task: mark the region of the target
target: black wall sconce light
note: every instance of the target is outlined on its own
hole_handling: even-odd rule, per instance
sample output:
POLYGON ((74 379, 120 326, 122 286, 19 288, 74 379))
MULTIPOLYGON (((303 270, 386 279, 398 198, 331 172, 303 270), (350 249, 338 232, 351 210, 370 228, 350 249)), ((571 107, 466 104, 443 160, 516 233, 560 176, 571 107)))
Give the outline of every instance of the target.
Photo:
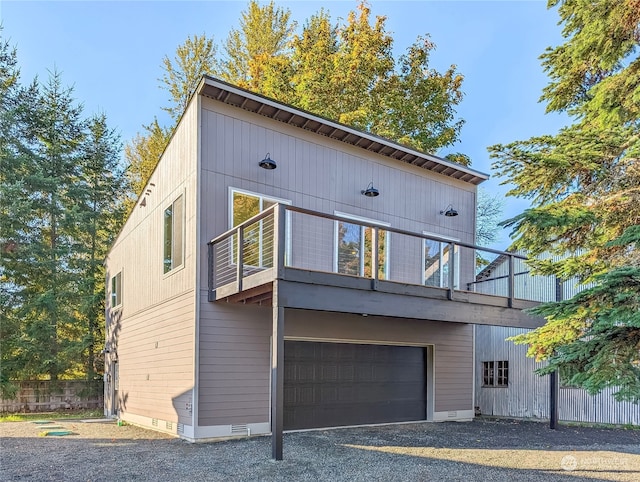
POLYGON ((272 170, 276 169, 277 165, 275 161, 270 158, 270 153, 267 153, 264 159, 259 162, 259 166, 264 169, 268 170, 272 170))
POLYGON ((444 210, 440 211, 440 214, 445 216, 448 217, 454 217, 459 215, 458 211, 454 209, 452 205, 450 203, 444 210))
POLYGON ((376 197, 380 194, 378 190, 373 185, 373 181, 369 183, 369 184, 365 190, 361 190, 361 194, 368 197, 376 197))

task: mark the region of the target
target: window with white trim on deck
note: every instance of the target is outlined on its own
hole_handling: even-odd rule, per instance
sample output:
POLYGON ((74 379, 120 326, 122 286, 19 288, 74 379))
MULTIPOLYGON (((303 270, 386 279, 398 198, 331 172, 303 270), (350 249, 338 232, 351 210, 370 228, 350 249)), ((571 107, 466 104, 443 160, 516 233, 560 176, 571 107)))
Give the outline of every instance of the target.
POLYGON ((341 220, 335 220, 335 241, 334 272, 364 277, 372 277, 373 251, 373 228, 359 223, 360 222, 378 226, 378 247, 377 251, 378 263, 378 279, 387 279, 389 271, 389 232, 383 228, 391 224, 338 212, 334 212, 337 215, 355 221, 341 220))
MULTIPOLYGON (((243 251, 244 265, 262 268, 273 267, 273 253, 274 221, 273 217, 268 217, 248 226, 244 230, 244 247, 243 251)), ((262 195, 257 193, 230 188, 230 228, 235 227, 254 216, 278 203, 290 205, 292 201, 262 195)), ((234 235, 233 246, 233 260, 237 259, 237 243, 234 235)))
MULTIPOLYGON (((449 286, 449 275, 451 256, 451 246, 449 243, 428 239, 424 239, 423 246, 423 285, 428 286, 446 288, 449 286)), ((459 283, 460 263, 459 248, 455 245, 453 249, 455 269, 454 276, 454 288, 458 288, 459 283)), ((424 235, 431 235, 454 242, 459 240, 447 237, 427 232, 423 232, 424 235)))

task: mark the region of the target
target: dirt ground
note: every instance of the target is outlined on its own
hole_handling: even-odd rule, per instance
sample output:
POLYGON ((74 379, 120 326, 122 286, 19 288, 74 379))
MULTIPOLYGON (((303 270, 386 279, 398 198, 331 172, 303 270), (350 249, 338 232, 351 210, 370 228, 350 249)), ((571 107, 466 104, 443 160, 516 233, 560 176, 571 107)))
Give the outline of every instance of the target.
POLYGON ((608 429, 563 426, 557 431, 550 431, 546 424, 531 422, 478 420, 466 423, 422 423, 285 433, 283 462, 272 462, 269 436, 221 442, 192 444, 161 433, 132 426, 118 426, 114 423, 68 421, 58 421, 54 425, 73 434, 65 436, 40 436, 45 426, 29 422, 0 422, 0 480, 5 481, 219 481, 237 480, 382 481, 390 480, 539 481, 564 481, 595 480, 640 482, 640 430, 608 429))

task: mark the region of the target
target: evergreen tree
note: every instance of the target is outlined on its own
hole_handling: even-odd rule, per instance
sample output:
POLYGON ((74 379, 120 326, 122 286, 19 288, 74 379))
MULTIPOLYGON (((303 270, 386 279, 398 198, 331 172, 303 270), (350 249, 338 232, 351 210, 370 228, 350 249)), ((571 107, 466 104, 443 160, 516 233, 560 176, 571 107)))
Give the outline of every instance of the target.
POLYGON ((19 121, 18 109, 20 92, 19 83, 20 72, 18 68, 16 51, 7 40, 0 38, 0 262, 0 305, 1 309, 0 336, 2 343, 0 351, 0 394, 5 398, 11 398, 15 393, 15 386, 11 384, 12 365, 15 354, 14 348, 19 338, 20 330, 20 319, 14 314, 19 302, 17 286, 11 280, 12 267, 18 246, 17 224, 13 217, 15 211, 22 211, 21 207, 10 208, 10 204, 17 203, 21 194, 20 175, 20 158, 24 149, 21 134, 23 126, 19 121))
POLYGON ((119 157, 121 150, 121 142, 114 130, 108 127, 106 116, 103 114, 92 117, 87 124, 87 135, 81 148, 82 155, 81 164, 82 169, 80 206, 81 216, 81 229, 77 237, 79 245, 76 269, 80 272, 76 288, 79 294, 78 321, 82 325, 83 333, 80 356, 84 363, 84 371, 88 379, 92 380, 101 369, 96 362, 101 359, 95 355, 103 344, 105 276, 103 261, 124 220, 125 210, 125 180, 119 165, 119 157))
POLYGON ((516 186, 508 194, 531 199, 532 207, 505 224, 513 227, 516 248, 524 249, 533 257, 546 251, 563 256, 561 260, 531 261, 534 271, 564 279, 576 277, 583 282, 595 282, 595 287, 584 291, 568 301, 545 304, 533 311, 548 318, 545 326, 516 338, 515 342, 529 344, 529 354, 550 362, 540 373, 548 373, 559 368, 572 375, 572 381, 595 393, 608 386, 618 387, 616 398, 639 401, 640 395, 640 210, 640 60, 637 53, 640 40, 640 10, 636 0, 598 0, 586 3, 563 0, 550 1, 551 8, 557 6, 564 28, 565 44, 548 50, 542 55, 543 65, 551 79, 542 96, 550 111, 561 111, 573 116, 574 123, 553 136, 543 136, 490 148, 498 171, 516 186))
POLYGON ((63 87, 59 73, 53 72, 44 86, 35 80, 25 88, 20 85, 16 52, 3 40, 0 44, 0 244, 0 300, 2 305, 0 377, 2 395, 11 396, 15 390, 12 380, 29 379, 94 378, 101 367, 96 363, 96 351, 102 341, 104 282, 102 260, 122 220, 122 175, 117 167, 120 145, 117 136, 107 127, 105 116, 97 116, 87 122, 70 89, 63 87))
POLYGON ((215 75, 215 62, 216 48, 212 38, 202 35, 188 36, 184 43, 177 47, 173 61, 167 55, 163 59, 163 65, 164 75, 160 80, 162 84, 161 87, 169 91, 172 104, 164 109, 170 114, 176 124, 186 108, 191 95, 204 75, 215 75))
POLYGON ((80 368, 76 354, 79 335, 74 309, 77 299, 74 288, 77 273, 72 266, 76 250, 75 237, 80 229, 76 201, 78 193, 79 163, 78 148, 84 138, 81 108, 73 101, 71 89, 63 88, 59 74, 55 71, 42 88, 35 82, 20 93, 17 120, 22 129, 21 145, 18 156, 6 160, 6 168, 2 189, 7 198, 3 200, 3 227, 16 247, 9 257, 4 259, 3 276, 12 289, 14 298, 8 317, 18 322, 13 326, 19 330, 9 337, 8 348, 11 352, 10 372, 25 377, 48 375, 53 381, 80 368))

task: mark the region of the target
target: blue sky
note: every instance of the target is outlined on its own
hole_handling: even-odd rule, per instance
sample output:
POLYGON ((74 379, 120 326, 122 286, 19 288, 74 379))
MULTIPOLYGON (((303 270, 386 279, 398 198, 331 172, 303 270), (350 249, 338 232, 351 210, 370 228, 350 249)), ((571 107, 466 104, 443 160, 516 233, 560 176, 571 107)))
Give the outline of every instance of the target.
MULTIPOLYGON (((74 86, 76 98, 84 105, 86 115, 103 111, 125 142, 156 116, 168 124, 168 119, 161 109, 167 102, 167 93, 159 88, 158 78, 162 77, 161 62, 164 55, 173 56, 175 49, 189 35, 207 33, 220 47, 246 7, 247 1, 204 1, 200 2, 144 1, 135 2, 123 1, 99 2, 90 1, 42 2, 0 0, 0 17, 4 28, 3 35, 17 47, 23 82, 27 83, 37 75, 45 81, 49 70, 60 70, 64 84, 74 86)), ((432 57, 432 67, 442 70, 454 63, 465 78, 463 89, 466 96, 456 112, 466 121, 459 144, 438 154, 454 151, 464 152, 472 158, 474 169, 493 174, 486 146, 555 132, 568 121, 564 116, 543 113, 546 107, 538 102, 542 89, 548 82, 538 58, 545 48, 563 42, 557 14, 542 1, 374 1, 370 2, 373 15, 387 16, 386 29, 394 36, 394 51, 399 56, 420 35, 429 34, 438 47, 432 57)), ((300 25, 323 6, 336 19, 346 17, 357 1, 325 1, 276 2, 292 11, 292 17, 300 25)), ((504 217, 515 215, 528 206, 524 201, 507 198, 504 217)), ((490 193, 504 193, 508 188, 499 185, 500 180, 494 177, 483 185, 490 193)), ((506 233, 499 245, 505 247, 508 240, 506 233)))

